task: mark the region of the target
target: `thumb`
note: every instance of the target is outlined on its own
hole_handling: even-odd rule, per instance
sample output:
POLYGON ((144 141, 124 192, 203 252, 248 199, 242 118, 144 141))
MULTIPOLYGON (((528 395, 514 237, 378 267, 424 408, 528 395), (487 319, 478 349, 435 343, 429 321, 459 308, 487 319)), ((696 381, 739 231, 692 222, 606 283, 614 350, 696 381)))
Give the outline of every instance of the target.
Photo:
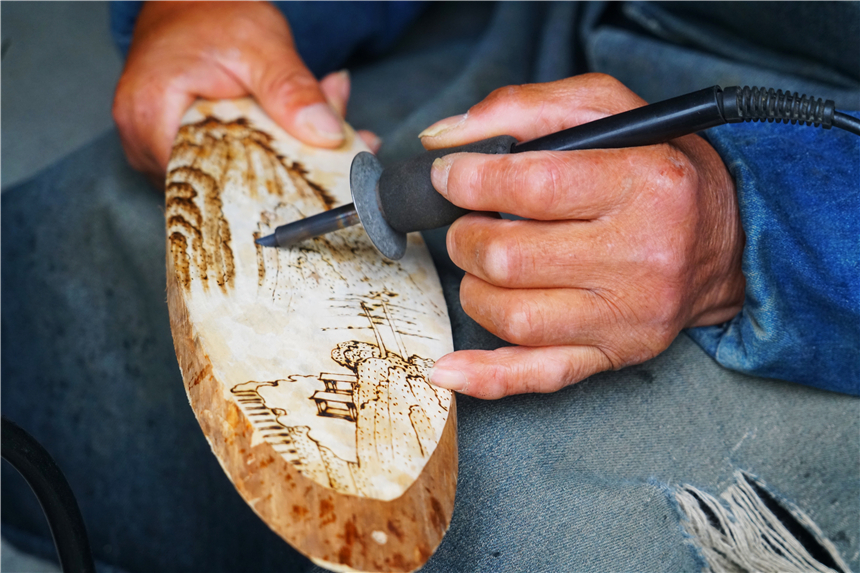
POLYGON ((320 147, 333 148, 342 144, 345 138, 341 119, 327 101, 318 81, 306 67, 296 51, 291 46, 284 49, 266 53, 264 62, 252 72, 248 88, 271 118, 293 136, 308 144, 320 147))
POLYGON ((454 352, 439 359, 430 371, 429 380, 433 385, 483 399, 496 399, 511 395, 525 393, 543 393, 554 392, 568 385, 578 382, 595 373, 614 367, 603 352, 594 346, 559 346, 533 347, 511 346, 490 351, 476 350, 466 350, 454 352))

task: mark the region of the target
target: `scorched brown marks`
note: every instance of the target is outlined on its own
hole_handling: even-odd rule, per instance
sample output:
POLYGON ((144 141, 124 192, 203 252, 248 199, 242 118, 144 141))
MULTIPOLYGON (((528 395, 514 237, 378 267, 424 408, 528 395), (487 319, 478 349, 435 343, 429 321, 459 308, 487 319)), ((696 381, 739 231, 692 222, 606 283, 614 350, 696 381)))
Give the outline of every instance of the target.
POLYGON ((234 286, 234 255, 231 245, 231 233, 229 224, 223 213, 221 195, 229 184, 254 197, 261 193, 278 196, 289 195, 296 191, 302 197, 316 201, 324 209, 330 209, 336 201, 325 189, 308 179, 307 172, 300 163, 286 160, 272 148, 272 136, 254 128, 243 118, 227 122, 211 117, 207 117, 201 121, 181 127, 174 147, 172 165, 178 165, 167 174, 166 212, 168 241, 179 283, 188 291, 193 280, 199 280, 207 292, 212 280, 225 294, 234 286))

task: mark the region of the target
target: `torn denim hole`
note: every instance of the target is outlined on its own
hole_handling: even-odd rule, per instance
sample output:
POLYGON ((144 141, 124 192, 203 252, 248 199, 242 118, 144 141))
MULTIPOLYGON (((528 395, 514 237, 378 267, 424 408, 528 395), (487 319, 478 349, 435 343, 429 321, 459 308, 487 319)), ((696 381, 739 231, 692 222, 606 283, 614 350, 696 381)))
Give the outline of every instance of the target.
POLYGON ((707 564, 707 570, 714 573, 765 572, 794 572, 849 573, 849 568, 833 545, 810 518, 796 506, 778 501, 755 477, 738 470, 735 474, 736 483, 728 487, 718 499, 690 485, 682 485, 675 493, 675 498, 686 520, 681 520, 685 531, 696 544, 707 564))

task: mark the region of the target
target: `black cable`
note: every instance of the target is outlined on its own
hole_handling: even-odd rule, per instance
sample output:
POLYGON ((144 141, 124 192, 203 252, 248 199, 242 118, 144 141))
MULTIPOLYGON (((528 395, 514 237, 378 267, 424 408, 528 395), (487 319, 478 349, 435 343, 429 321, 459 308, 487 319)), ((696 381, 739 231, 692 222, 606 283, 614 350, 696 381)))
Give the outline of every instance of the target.
POLYGON ((723 110, 727 122, 732 123, 744 121, 764 121, 811 125, 828 129, 836 127, 860 136, 860 120, 835 109, 835 102, 801 95, 795 92, 744 86, 745 87, 730 87, 723 90, 723 110))
POLYGON ((811 125, 828 129, 835 126, 860 136, 860 121, 835 110, 835 102, 786 91, 753 87, 711 87, 620 113, 520 143, 507 134, 453 148, 431 150, 387 168, 369 153, 359 154, 351 166, 350 182, 354 203, 307 219, 279 226, 273 235, 256 239, 257 244, 269 247, 285 247, 297 241, 361 223, 375 246, 389 259, 395 260, 404 256, 407 233, 441 227, 449 224, 469 212, 448 201, 434 189, 430 175, 435 159, 454 152, 497 154, 543 151, 564 151, 626 148, 653 145, 729 123, 764 121, 811 125))
POLYGON ((860 119, 855 118, 842 112, 837 111, 834 113, 833 126, 850 132, 856 135, 860 135, 860 119))
POLYGON ((727 123, 762 121, 812 125, 826 129, 830 129, 835 111, 835 103, 831 100, 824 100, 786 91, 746 86, 742 87, 732 86, 723 90, 723 109, 727 123))
POLYGON ((72 490, 60 469, 45 448, 24 430, 3 416, 2 421, 2 458, 6 460, 21 474, 35 494, 44 512, 52 534, 62 570, 66 573, 95 573, 95 568, 82 516, 72 490))
POLYGON ((511 153, 531 151, 597 149, 633 147, 667 142, 672 139, 728 123, 755 122, 777 122, 808 125, 828 129, 834 126, 860 135, 860 122, 847 114, 835 111, 835 102, 787 91, 745 86, 734 86, 723 89, 719 85, 631 110, 524 142, 513 144, 511 153))
POLYGON ((513 144, 511 153, 535 151, 564 151, 636 147, 663 143, 675 138, 698 132, 727 123, 722 108, 722 90, 718 85, 624 112, 543 136, 529 141, 513 144))

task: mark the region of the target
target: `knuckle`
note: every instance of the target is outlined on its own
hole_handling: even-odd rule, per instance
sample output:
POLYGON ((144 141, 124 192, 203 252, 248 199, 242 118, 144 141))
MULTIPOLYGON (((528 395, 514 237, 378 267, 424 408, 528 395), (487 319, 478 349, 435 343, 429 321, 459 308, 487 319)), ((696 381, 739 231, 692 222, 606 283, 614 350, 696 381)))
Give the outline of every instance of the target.
POLYGON ((489 369, 481 387, 475 396, 485 399, 495 400, 507 396, 511 393, 510 375, 511 374, 507 368, 499 367, 489 369))
POLYGON ((610 75, 604 73, 592 72, 582 76, 583 80, 594 85, 607 90, 613 90, 621 88, 627 89, 622 82, 610 75))
POLYGON ((475 166, 473 161, 454 160, 448 173, 447 188, 449 199, 467 208, 481 208, 481 202, 484 197, 483 189, 487 182, 491 182, 495 173, 489 161, 481 160, 475 166))
POLYGON ((651 316, 648 322, 651 338, 656 341, 661 349, 666 347, 674 338, 680 328, 678 327, 683 308, 681 299, 678 295, 680 289, 668 288, 658 292, 659 302, 650 309, 651 316))
POLYGON ((686 262, 683 254, 678 247, 667 242, 657 245, 648 249, 644 257, 647 263, 647 271, 657 282, 665 287, 670 287, 677 282, 681 282, 686 272, 686 262))
POLYGON ((268 73, 263 81, 262 91, 272 99, 283 102, 307 99, 307 100, 318 99, 318 88, 316 80, 306 71, 297 66, 287 69, 279 69, 268 73))
POLYGON ((520 257, 520 250, 518 240, 497 236, 493 240, 489 241, 479 256, 479 263, 487 281, 498 286, 508 285, 516 275, 516 263, 520 257))
POLYGON ((638 353, 633 353, 626 362, 626 364, 633 364, 643 362, 661 353, 668 348, 677 336, 680 330, 677 326, 677 322, 670 311, 657 317, 649 324, 647 329, 643 335, 643 339, 640 344, 640 349, 638 353))
POLYGON ((533 200, 539 208, 538 212, 556 213, 563 202, 566 191, 564 174, 565 166, 563 160, 552 154, 548 154, 542 161, 528 161, 522 188, 533 192, 533 200))
POLYGON ((145 96, 157 96, 152 91, 147 82, 141 85, 127 74, 123 74, 117 85, 112 105, 112 115, 114 120, 121 129, 128 128, 133 121, 136 110, 140 107, 141 103, 146 101, 145 96))
POLYGON ((644 105, 646 102, 632 91, 623 83, 614 77, 606 74, 598 73, 587 74, 586 83, 600 102, 595 104, 603 112, 609 114, 617 113, 644 105))
POLYGON ((479 115, 487 111, 493 110, 497 108, 510 109, 520 108, 528 102, 532 100, 534 95, 534 90, 533 86, 527 85, 509 85, 494 90, 483 100, 468 110, 470 115, 479 115))
POLYGON ((508 86, 501 87, 492 91, 487 98, 485 98, 484 103, 491 104, 498 104, 515 100, 520 99, 523 90, 523 86, 515 85, 510 85, 508 86))
POLYGON ((675 157, 673 163, 678 171, 678 176, 679 182, 688 188, 694 188, 698 186, 699 176, 699 170, 687 155, 678 150, 673 148, 675 157))
POLYGON ((163 99, 165 88, 163 82, 157 79, 149 81, 141 81, 133 79, 125 80, 121 79, 116 91, 112 107, 112 116, 121 134, 127 137, 152 132, 157 126, 158 105, 163 99))
POLYGON ((655 340, 657 343, 657 352, 654 354, 661 352, 670 346, 679 332, 674 317, 671 319, 667 318, 659 323, 655 336, 655 340))
POLYGON ((656 156, 651 158, 649 172, 656 185, 666 193, 671 193, 673 197, 682 198, 692 196, 698 185, 699 175, 696 167, 685 153, 669 144, 661 146, 662 150, 656 156))
POLYGON ((537 362, 528 373, 528 392, 550 393, 557 391, 564 387, 579 381, 586 376, 580 373, 584 368, 571 358, 551 357, 546 360, 537 362))
POLYGON ((528 345, 534 342, 535 334, 542 331, 542 321, 539 310, 530 300, 521 300, 510 304, 502 311, 502 322, 498 326, 500 337, 509 342, 521 345, 528 345))
POLYGON ((644 354, 639 361, 644 361, 662 352, 673 342, 680 330, 681 319, 684 307, 677 288, 663 288, 659 293, 659 304, 650 309, 651 315, 646 325, 645 331, 642 335, 644 354))

